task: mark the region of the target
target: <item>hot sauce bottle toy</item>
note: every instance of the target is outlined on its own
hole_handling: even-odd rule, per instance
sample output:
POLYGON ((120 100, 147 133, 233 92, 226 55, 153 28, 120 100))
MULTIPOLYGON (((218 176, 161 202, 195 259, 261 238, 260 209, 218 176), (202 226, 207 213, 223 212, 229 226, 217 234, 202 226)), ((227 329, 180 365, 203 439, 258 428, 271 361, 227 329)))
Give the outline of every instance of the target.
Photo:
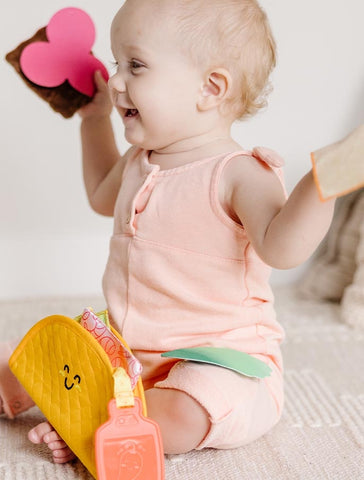
POLYGON ((133 396, 129 378, 123 369, 117 369, 114 376, 115 382, 115 398, 108 403, 109 420, 97 429, 95 439, 96 464, 98 480, 164 480, 164 461, 163 450, 159 427, 156 422, 142 415, 142 404, 139 398, 133 396))

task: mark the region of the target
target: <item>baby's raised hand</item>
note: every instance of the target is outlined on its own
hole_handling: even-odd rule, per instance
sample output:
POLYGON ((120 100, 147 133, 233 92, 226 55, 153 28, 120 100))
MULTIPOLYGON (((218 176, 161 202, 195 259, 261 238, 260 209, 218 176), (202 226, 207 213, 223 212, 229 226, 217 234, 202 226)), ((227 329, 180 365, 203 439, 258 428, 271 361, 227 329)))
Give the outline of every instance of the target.
POLYGON ((70 461, 77 457, 75 455, 67 445, 53 428, 48 422, 43 422, 38 425, 28 432, 28 438, 32 443, 37 444, 45 443, 52 452, 53 459, 55 463, 65 463, 70 461))
POLYGON ((94 80, 97 88, 97 92, 91 102, 79 109, 78 112, 82 119, 90 117, 99 117, 110 116, 113 106, 111 99, 110 94, 109 88, 107 83, 103 77, 100 71, 96 71, 94 76, 94 80))

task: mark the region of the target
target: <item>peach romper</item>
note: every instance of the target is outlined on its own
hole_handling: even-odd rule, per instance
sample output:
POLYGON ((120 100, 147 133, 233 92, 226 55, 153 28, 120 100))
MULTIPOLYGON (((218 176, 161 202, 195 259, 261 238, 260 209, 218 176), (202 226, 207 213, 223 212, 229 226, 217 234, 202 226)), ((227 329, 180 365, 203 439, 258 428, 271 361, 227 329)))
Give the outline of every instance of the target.
MULTIPOLYGON (((208 412, 211 422, 211 429, 199 447, 232 448, 248 443, 265 433, 279 420, 283 403, 282 361, 279 345, 283 337, 282 329, 276 320, 273 304, 273 297, 268 281, 271 269, 257 256, 247 237, 243 226, 233 221, 225 212, 218 199, 218 185, 224 168, 234 156, 253 156, 251 152, 240 151, 205 159, 167 170, 160 170, 159 166, 149 163, 147 151, 133 147, 130 158, 125 166, 122 183, 116 202, 114 213, 114 231, 110 243, 110 252, 103 282, 104 292, 110 314, 134 353, 143 365, 143 381, 145 388, 172 388, 186 392, 201 404, 208 412), (263 380, 253 379, 218 366, 162 358, 160 353, 171 350, 196 346, 215 346, 236 349, 255 356, 270 365, 273 374, 263 380)), ((279 161, 271 162, 272 154, 261 154, 258 148, 252 153, 256 159, 270 165, 280 177, 279 161)))

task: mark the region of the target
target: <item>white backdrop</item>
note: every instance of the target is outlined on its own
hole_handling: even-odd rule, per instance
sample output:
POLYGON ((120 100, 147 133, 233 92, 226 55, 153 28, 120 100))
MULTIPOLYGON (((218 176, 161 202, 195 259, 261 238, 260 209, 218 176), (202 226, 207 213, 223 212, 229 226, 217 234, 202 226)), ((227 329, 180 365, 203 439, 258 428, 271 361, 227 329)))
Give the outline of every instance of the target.
MULTIPOLYGON (((5 61, 0 61, 1 90, 0 111, 1 132, 0 145, 0 295, 1 299, 35 296, 101 293, 101 278, 107 257, 108 243, 112 228, 112 220, 98 216, 88 206, 82 181, 78 117, 66 121, 28 89, 5 61)), ((278 65, 273 76, 274 90, 267 110, 247 122, 236 124, 233 135, 246 149, 256 145, 266 145, 279 151, 286 160, 286 179, 289 192, 310 167, 309 152, 342 137, 364 119, 364 27, 364 0, 260 0, 271 20, 279 50, 278 65)), ((97 38, 93 51, 109 66, 112 58, 109 46, 109 24, 123 0, 73 0, 71 4, 63 0, 11 0, 3 0, 0 5, 0 41, 2 57, 46 23, 57 10, 70 5, 83 8, 92 16, 97 28, 97 38)), ((273 281, 279 283, 290 281, 297 277, 300 269, 286 272, 274 272, 273 281)), ((121 149, 126 149, 121 123, 115 115, 113 119, 121 149)))

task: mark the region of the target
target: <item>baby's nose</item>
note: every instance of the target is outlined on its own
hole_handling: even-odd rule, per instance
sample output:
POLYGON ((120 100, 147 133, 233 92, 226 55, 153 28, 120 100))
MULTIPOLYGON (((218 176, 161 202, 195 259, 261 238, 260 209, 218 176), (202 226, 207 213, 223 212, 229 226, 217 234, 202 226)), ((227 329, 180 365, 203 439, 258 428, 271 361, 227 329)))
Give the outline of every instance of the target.
POLYGON ((108 81, 108 85, 111 91, 113 100, 119 93, 121 93, 126 92, 126 88, 125 83, 121 74, 119 73, 115 73, 114 75, 110 77, 108 81))

